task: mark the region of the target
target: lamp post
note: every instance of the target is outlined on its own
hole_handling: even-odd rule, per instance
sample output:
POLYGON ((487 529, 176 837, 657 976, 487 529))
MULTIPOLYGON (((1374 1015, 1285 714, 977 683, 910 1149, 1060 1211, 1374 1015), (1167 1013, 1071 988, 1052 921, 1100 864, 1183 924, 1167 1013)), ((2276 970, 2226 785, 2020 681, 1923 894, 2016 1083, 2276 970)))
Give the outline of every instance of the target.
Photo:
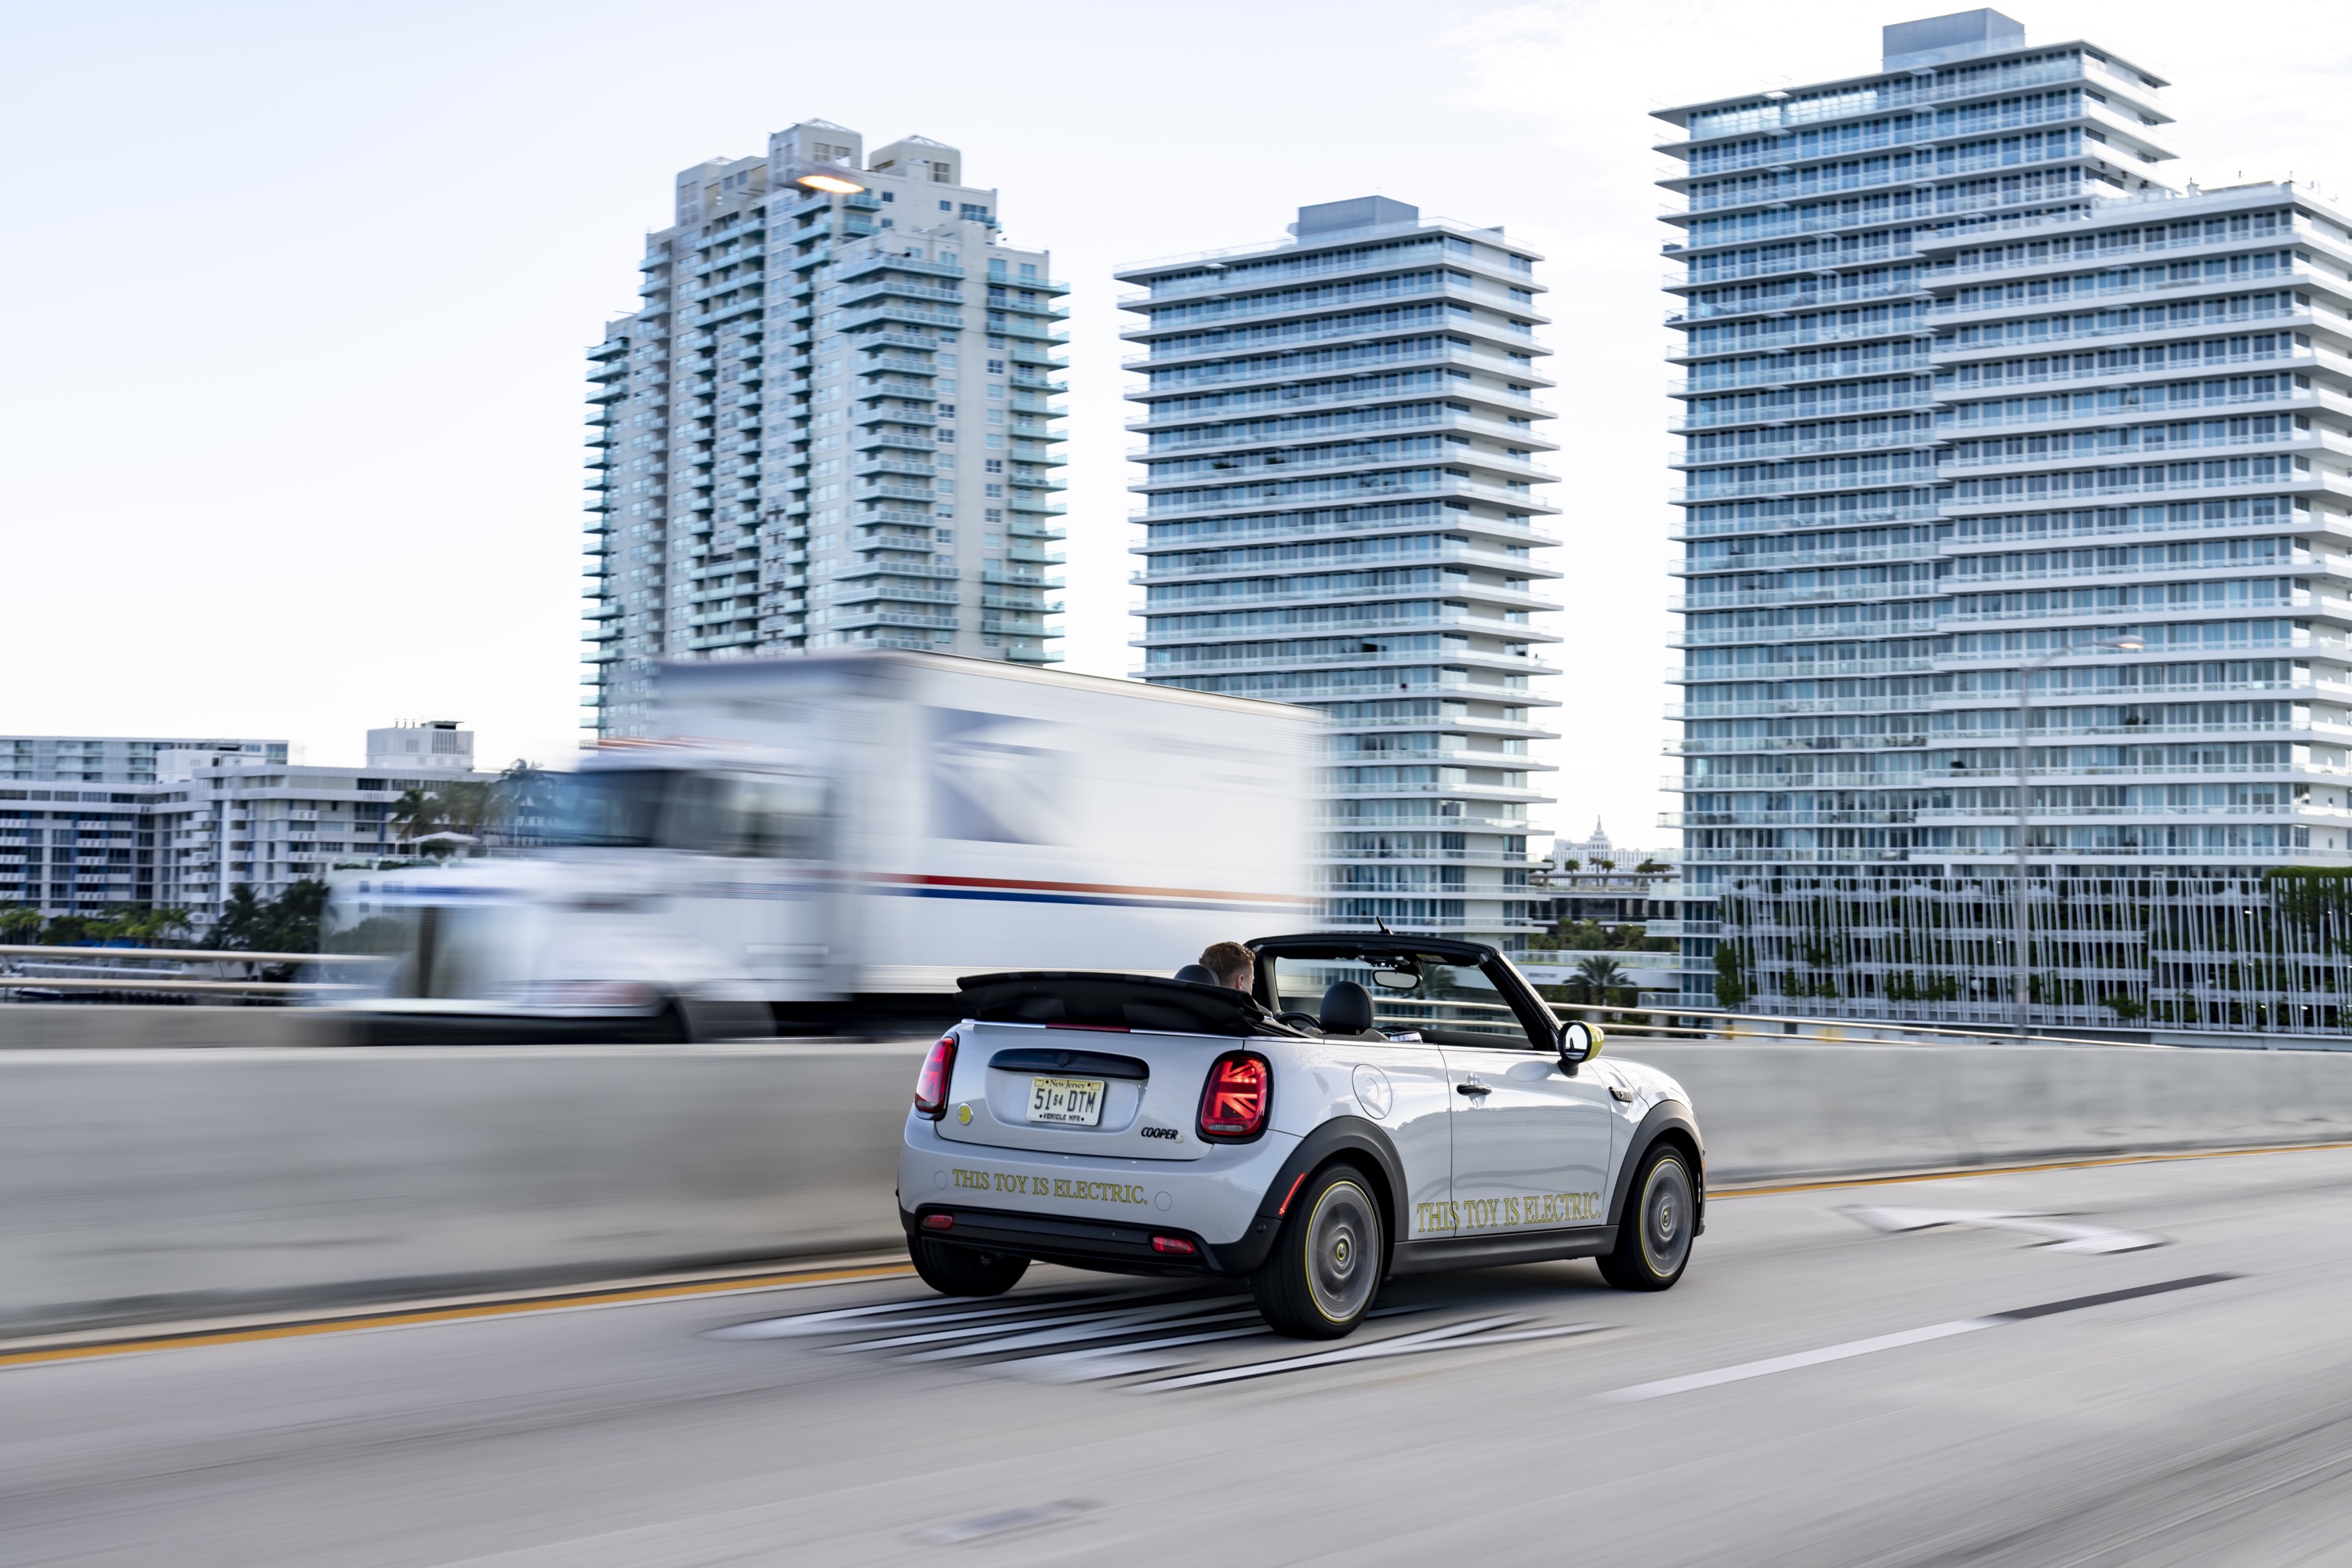
POLYGON ((2029 729, 2032 678, 2053 661, 2079 652, 2103 650, 2139 652, 2145 645, 2139 637, 2127 635, 2095 643, 2055 648, 2020 667, 2017 699, 2017 827, 2015 886, 2013 891, 2013 931, 2015 980, 2012 1003, 2012 1033, 2021 1037, 2028 1034, 2028 995, 2030 988, 2030 922, 2028 845, 2030 839, 2031 803, 2029 729))

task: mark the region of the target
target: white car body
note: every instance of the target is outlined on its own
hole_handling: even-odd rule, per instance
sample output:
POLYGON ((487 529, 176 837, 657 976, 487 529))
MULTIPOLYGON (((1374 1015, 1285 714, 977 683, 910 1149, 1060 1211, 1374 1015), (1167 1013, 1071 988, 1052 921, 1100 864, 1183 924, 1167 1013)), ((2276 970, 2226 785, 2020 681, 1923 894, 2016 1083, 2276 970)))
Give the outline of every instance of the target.
MULTIPOLYGON (((1615 1245, 1629 1172, 1657 1139, 1680 1140, 1697 1179, 1704 1157, 1686 1094, 1666 1073, 1615 1058, 1571 1062, 1556 1032, 1538 1039, 1509 1020, 1478 1030, 1391 1020, 1372 1036, 1329 1037, 1304 1024, 1285 1027, 1257 1009, 1248 1033, 1114 1026, 1094 1012, 1076 1024, 988 1017, 960 1023, 940 1115, 909 1112, 899 1157, 901 1224, 933 1239, 1005 1254, 1132 1272, 1245 1275, 1264 1258, 1300 1180, 1332 1159, 1357 1163, 1381 1190, 1390 1274, 1609 1253, 1615 1245), (1243 1142, 1202 1137, 1202 1101, 1212 1063, 1234 1051, 1261 1056, 1271 1072, 1271 1102, 1262 1131, 1243 1142), (1040 1078, 1100 1085, 1099 1122, 1076 1126, 1031 1120, 1033 1081, 1040 1078)), ((975 977, 973 995, 1001 999, 1023 987, 1048 998, 1087 982, 1147 1009, 1166 982, 1137 981, 1118 994, 1112 976, 975 977)), ((1512 978, 1507 961, 1471 943, 1340 936, 1331 942, 1485 955, 1487 973, 1512 978)), ((1320 939, 1287 938, 1260 942, 1262 966, 1285 946, 1320 939)), ((1544 1008, 1521 981, 1522 1002, 1544 1008)))

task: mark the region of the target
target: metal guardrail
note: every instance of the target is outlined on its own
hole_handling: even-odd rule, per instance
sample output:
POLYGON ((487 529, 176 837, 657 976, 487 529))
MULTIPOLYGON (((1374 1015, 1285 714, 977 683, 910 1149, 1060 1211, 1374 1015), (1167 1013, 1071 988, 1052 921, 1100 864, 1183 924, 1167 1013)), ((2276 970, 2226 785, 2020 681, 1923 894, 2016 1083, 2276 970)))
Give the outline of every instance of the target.
MULTIPOLYGON (((1844 1031, 1866 1030, 1877 1034, 2011 1043, 2081 1045, 2145 1049, 2178 1049, 2147 1042, 2036 1034, 2014 1036, 2004 1026, 1975 1031, 1896 1022, 1738 1014, 1669 1006, 1638 1006, 1547 1002, 1555 1014, 1647 1014, 1738 1024, 1811 1026, 1844 1031)), ((1727 1032, 1719 1028, 1624 1021, 1609 1023, 1610 1031, 1630 1037, 1727 1038, 1727 1032)), ((1503 1004, 1438 998, 1383 998, 1390 1005, 1452 1009, 1461 1012, 1491 1014, 1513 1011, 1503 1004)), ((1837 1043, 1823 1037, 1734 1030, 1727 1037, 1837 1043)), ((1407 1026, 1438 1021, 1392 1013, 1375 1016, 1375 1024, 1407 1026)))
POLYGON ((152 979, 133 978, 48 977, 0 974, 0 992, 30 990, 88 991, 117 993, 152 993, 303 994, 363 992, 369 987, 354 984, 326 983, 195 980, 161 974, 152 979))
POLYGON ((61 962, 109 961, 126 958, 163 959, 185 962, 234 962, 283 963, 384 963, 397 962, 393 956, 324 952, 291 953, 286 952, 170 949, 142 949, 32 944, 0 944, 0 956, 40 957, 61 962))
MULTIPOLYGON (((1612 1013, 1641 1013, 1733 1023, 1811 1026, 1844 1031, 1869 1031, 1880 1035, 1922 1036, 1934 1038, 2029 1044, 2057 1044, 2164 1050, 2182 1048, 2148 1042, 2041 1034, 2014 1035, 2002 1026, 1973 1030, 1867 1019, 1801 1017, 1780 1015, 1743 1015, 1669 1005, 1646 1007, 1549 1002, 1554 1012, 1612 1013)), ((1610 1029, 1642 1037, 1726 1037, 1726 1031, 1713 1028, 1620 1022, 1610 1029)), ((1729 1037, 1842 1043, 1821 1036, 1733 1030, 1729 1037)), ((1858 1039, 1847 1043, 1877 1043, 1858 1039)))
POLYGON ((271 981, 245 978, 194 978, 181 970, 117 970, 107 967, 125 960, 166 961, 179 964, 290 964, 350 963, 377 965, 397 962, 387 955, 67 946, 45 944, 0 944, 0 964, 25 959, 38 960, 41 966, 69 966, 92 973, 49 975, 26 973, 17 968, 0 969, 0 993, 32 991, 213 994, 309 995, 366 991, 366 985, 321 981, 271 981))

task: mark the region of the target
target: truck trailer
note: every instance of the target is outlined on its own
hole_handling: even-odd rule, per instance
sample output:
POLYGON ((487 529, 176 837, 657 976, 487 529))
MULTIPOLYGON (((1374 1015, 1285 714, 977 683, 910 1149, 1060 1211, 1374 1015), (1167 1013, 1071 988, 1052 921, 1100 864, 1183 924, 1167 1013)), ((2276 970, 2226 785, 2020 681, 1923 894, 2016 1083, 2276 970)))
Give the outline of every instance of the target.
POLYGON ((395 960, 351 969, 366 989, 330 1004, 358 1015, 371 1038, 726 1038, 945 1010, 962 973, 1024 969, 1096 969, 1168 975, 1211 942, 1293 927, 1312 918, 1307 850, 1318 716, 1300 708, 995 662, 915 652, 842 652, 788 658, 669 663, 660 671, 655 738, 600 742, 553 784, 533 828, 545 844, 524 854, 332 876, 325 946, 395 960))

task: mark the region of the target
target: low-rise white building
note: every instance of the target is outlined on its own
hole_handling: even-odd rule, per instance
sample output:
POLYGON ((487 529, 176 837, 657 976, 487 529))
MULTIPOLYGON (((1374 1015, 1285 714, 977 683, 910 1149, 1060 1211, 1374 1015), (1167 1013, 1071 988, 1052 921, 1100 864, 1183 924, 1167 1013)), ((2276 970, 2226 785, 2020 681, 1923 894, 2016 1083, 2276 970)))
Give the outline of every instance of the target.
POLYGON ((366 766, 292 764, 283 741, 105 740, 58 737, 0 737, 9 753, 68 760, 70 772, 53 762, 48 778, 8 769, 0 786, 0 907, 26 905, 48 915, 100 915, 125 909, 184 908, 198 934, 212 927, 236 886, 247 885, 263 900, 280 898, 294 882, 344 866, 370 866, 413 858, 393 818, 403 793, 463 781, 490 783, 499 775, 472 771, 473 736, 451 721, 370 731, 366 766), (18 754, 10 742, 39 742, 18 754), (423 743, 412 753, 400 742, 414 738, 423 743))

